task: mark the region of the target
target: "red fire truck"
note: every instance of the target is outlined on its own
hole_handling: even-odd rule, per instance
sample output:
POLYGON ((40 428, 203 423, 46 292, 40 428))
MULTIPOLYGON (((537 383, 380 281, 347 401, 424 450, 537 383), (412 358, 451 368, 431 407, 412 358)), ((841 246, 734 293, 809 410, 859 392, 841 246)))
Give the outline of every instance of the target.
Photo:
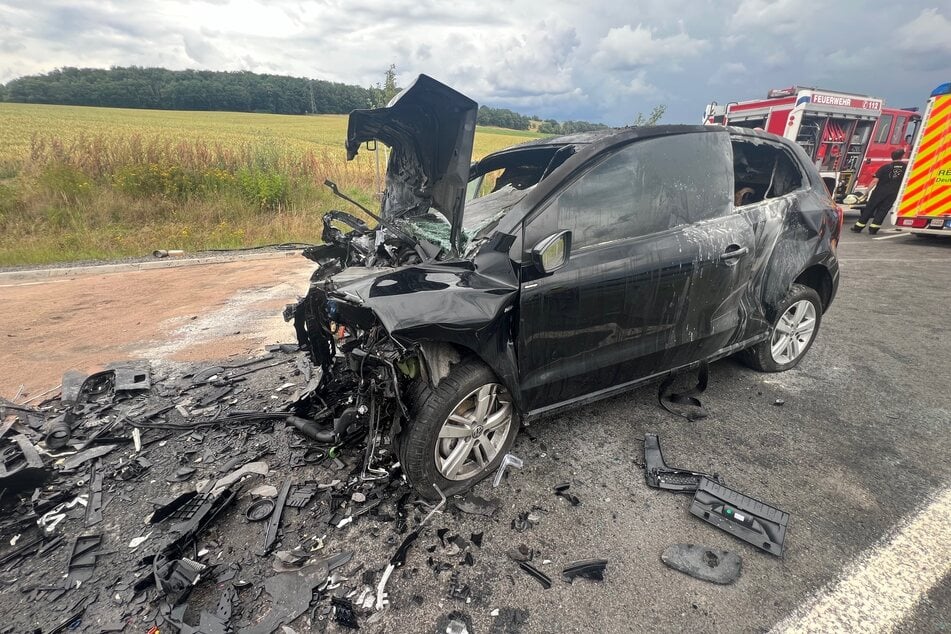
POLYGON ((882 99, 821 89, 794 86, 789 88, 769 90, 766 98, 722 104, 714 102, 707 106, 704 115, 704 123, 754 128, 759 128, 797 142, 813 160, 838 203, 857 203, 865 193, 878 168, 891 160, 891 152, 898 148, 905 149, 907 156, 921 118, 916 109, 895 109, 885 107, 882 99))

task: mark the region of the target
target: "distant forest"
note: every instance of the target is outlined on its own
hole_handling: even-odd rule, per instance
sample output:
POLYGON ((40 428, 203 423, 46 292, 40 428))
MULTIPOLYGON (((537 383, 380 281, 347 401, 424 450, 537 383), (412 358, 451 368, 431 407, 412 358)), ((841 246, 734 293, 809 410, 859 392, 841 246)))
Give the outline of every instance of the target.
MULTIPOLYGON (((225 111, 285 114, 346 114, 355 109, 383 106, 394 91, 395 66, 389 69, 386 83, 365 87, 321 80, 239 71, 234 72, 185 70, 176 71, 159 68, 131 67, 116 67, 109 69, 83 69, 66 67, 46 74, 21 77, 0 86, 0 101, 27 103, 173 110, 225 111)), ((525 116, 508 109, 480 106, 478 113, 478 124, 520 130, 536 129, 542 133, 561 134, 602 128, 607 126, 580 121, 560 122, 525 116)))

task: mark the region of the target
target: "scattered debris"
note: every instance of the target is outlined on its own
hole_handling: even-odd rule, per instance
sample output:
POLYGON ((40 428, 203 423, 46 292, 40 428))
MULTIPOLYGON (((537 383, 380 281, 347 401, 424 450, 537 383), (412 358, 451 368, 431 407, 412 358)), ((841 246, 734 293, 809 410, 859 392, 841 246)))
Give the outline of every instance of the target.
POLYGON ((503 477, 510 466, 517 469, 523 469, 523 461, 519 458, 511 454, 506 454, 503 458, 495 475, 493 481, 493 488, 497 488, 500 484, 503 477))
POLYGON ((778 398, 773 402, 774 406, 783 406, 785 402, 783 398, 778 398))
POLYGON ((703 362, 699 367, 697 382, 695 387, 683 393, 673 393, 668 391, 680 374, 671 374, 660 383, 658 390, 658 400, 661 406, 669 412, 692 421, 707 417, 708 415, 701 402, 696 396, 705 391, 707 387, 709 374, 707 362, 703 362))
POLYGON ((102 499, 103 475, 101 465, 101 460, 96 460, 91 467, 89 482, 89 495, 86 507, 85 520, 86 527, 90 527, 101 522, 103 518, 102 511, 102 499))
POLYGON ((490 629, 490 634, 519 634, 525 630, 525 625, 529 620, 529 612, 523 609, 508 607, 494 609, 490 614, 495 617, 490 629))
POLYGON ((535 552, 524 544, 520 544, 517 548, 511 549, 507 552, 507 556, 515 562, 522 562, 532 560, 535 552))
POLYGON ((473 634, 474 632, 472 621, 468 614, 454 611, 441 618, 436 630, 438 633, 453 634, 473 634))
POLYGON ((551 578, 527 561, 521 561, 517 563, 521 569, 532 577, 545 589, 551 588, 552 584, 551 578))
POLYGON ((555 495, 563 498, 569 502, 573 506, 578 506, 582 503, 579 498, 573 494, 569 492, 570 484, 569 482, 564 482, 554 486, 553 489, 555 495))
POLYGON ((272 485, 261 485, 252 489, 248 492, 251 496, 256 497, 272 498, 277 496, 278 492, 277 488, 272 485))
POLYGON ((269 554, 276 541, 284 509, 292 482, 289 477, 284 482, 276 500, 273 504, 273 508, 266 531, 263 548, 258 554, 263 556, 269 554))
POLYGON ((331 601, 333 609, 335 622, 348 629, 359 629, 359 627, 352 603, 349 599, 333 597, 331 601))
POLYGON ((470 493, 462 499, 455 499, 453 502, 454 506, 463 513, 491 517, 497 512, 500 502, 496 499, 489 499, 483 498, 472 493, 470 493))
POLYGON ((118 445, 102 445, 85 450, 68 457, 62 462, 62 471, 70 471, 78 468, 90 460, 103 457, 113 451, 118 445))
POLYGON ((397 549, 385 569, 378 585, 375 605, 375 609, 382 610, 389 604, 388 597, 385 589, 390 577, 395 569, 403 566, 409 550, 429 521, 437 512, 441 512, 446 503, 447 499, 438 486, 434 482, 433 486, 441 498, 439 502, 430 512, 404 540, 397 549))
POLYGON ((690 507, 690 513, 748 543, 778 557, 782 557, 787 524, 789 517, 787 513, 721 485, 704 477, 701 480, 690 507))
POLYGON ((245 514, 246 518, 252 522, 262 521, 272 516, 275 506, 274 501, 268 498, 262 498, 252 503, 247 510, 245 514))
POLYGON ((696 491, 702 478, 706 478, 718 483, 722 483, 718 474, 710 475, 700 472, 691 471, 668 466, 664 461, 659 442, 659 438, 656 434, 646 433, 644 439, 645 471, 647 486, 678 492, 691 492, 696 491))
POLYGON ((101 534, 79 535, 73 540, 68 560, 66 580, 67 587, 74 587, 92 578, 97 561, 102 538, 101 534))
POLYGON ((18 434, 12 438, 12 444, 7 444, 0 452, 0 489, 12 493, 33 489, 43 485, 50 478, 51 474, 44 464, 36 448, 24 435, 18 434))
POLYGON ((562 570, 562 575, 564 580, 571 583, 578 577, 591 580, 600 581, 604 579, 603 575, 608 562, 606 559, 591 559, 572 562, 562 570))
POLYGON ((713 549, 698 545, 681 543, 672 545, 665 549, 661 556, 662 562, 669 567, 699 579, 718 584, 731 584, 740 577, 741 569, 741 559, 737 554, 727 551, 713 549))

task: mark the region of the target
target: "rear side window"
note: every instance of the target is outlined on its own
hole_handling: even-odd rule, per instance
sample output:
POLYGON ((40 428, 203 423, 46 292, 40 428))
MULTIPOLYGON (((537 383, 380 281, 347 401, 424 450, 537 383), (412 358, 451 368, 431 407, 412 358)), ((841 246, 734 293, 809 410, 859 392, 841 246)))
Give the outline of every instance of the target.
POLYGON ((526 230, 526 247, 530 249, 538 241, 558 231, 571 229, 573 249, 649 234, 730 213, 733 174, 730 163, 730 142, 727 133, 697 133, 654 138, 635 142, 603 158, 558 194, 530 223, 526 230))
POLYGON ((797 163, 783 147, 764 141, 751 141, 738 138, 733 140, 733 157, 735 186, 734 199, 735 206, 740 207, 787 194, 802 187, 803 183, 803 175, 797 163))

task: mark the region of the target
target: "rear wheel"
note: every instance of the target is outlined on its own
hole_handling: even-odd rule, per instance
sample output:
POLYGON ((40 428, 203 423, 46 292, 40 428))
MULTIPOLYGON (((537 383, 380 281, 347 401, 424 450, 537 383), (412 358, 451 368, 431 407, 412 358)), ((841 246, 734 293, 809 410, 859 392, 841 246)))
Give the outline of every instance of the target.
POLYGON ((774 322, 768 339, 744 351, 741 355, 741 359, 752 368, 766 372, 781 372, 795 367, 805 355, 811 346, 818 332, 822 315, 821 302, 816 290, 801 284, 793 284, 788 294, 777 308, 777 316, 774 322))
POLYGON ((433 483, 447 496, 465 491, 495 471, 517 435, 519 423, 511 396, 487 366, 471 358, 454 365, 447 376, 434 389, 427 383, 418 384, 411 397, 409 422, 404 426, 397 443, 400 461, 408 479, 422 496, 432 499, 439 499, 433 483))

